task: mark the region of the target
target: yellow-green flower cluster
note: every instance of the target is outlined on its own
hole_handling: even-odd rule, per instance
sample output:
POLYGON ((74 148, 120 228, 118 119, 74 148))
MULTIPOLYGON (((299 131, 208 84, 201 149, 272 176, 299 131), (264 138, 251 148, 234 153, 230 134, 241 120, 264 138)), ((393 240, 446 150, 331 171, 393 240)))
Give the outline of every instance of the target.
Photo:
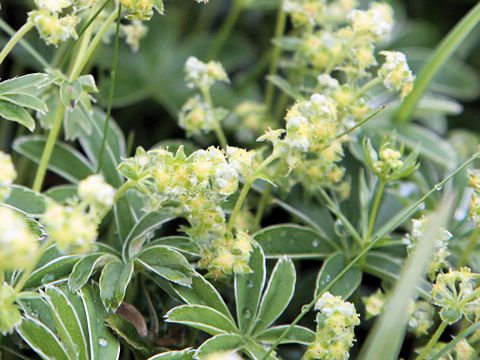
POLYGON ((38 249, 37 239, 30 229, 26 216, 6 206, 0 206, 0 272, 7 270, 16 270, 21 269, 31 262, 35 256, 38 249))
POLYGON ((147 34, 148 28, 139 20, 134 20, 130 23, 125 25, 122 24, 120 27, 122 34, 125 38, 126 43, 128 44, 133 52, 137 52, 139 48, 140 44, 140 40, 147 34))
POLYGON ((344 301, 338 296, 334 296, 327 291, 317 302, 315 309, 320 311, 317 315, 317 329, 314 342, 309 347, 304 358, 307 360, 315 359, 332 360, 344 360, 349 358, 349 351, 354 341, 354 327, 360 323, 359 316, 356 312, 353 304, 344 301))
POLYGON ((350 24, 355 32, 367 34, 371 36, 373 41, 377 41, 389 36, 391 34, 393 27, 393 10, 388 4, 382 3, 372 2, 368 10, 365 11, 361 10, 352 10, 347 16, 350 24))
MULTIPOLYGON (((448 266, 448 263, 446 259, 450 254, 448 250, 448 241, 454 236, 444 228, 438 229, 438 237, 435 242, 435 249, 429 266, 428 273, 431 280, 434 280, 437 272, 442 270, 448 266)), ((427 226, 427 219, 423 216, 419 219, 412 219, 412 231, 406 236, 405 240, 407 244, 407 250, 409 254, 413 253, 417 247, 423 236, 423 234, 427 226)))
POLYGON ((15 325, 21 323, 22 319, 19 308, 15 303, 17 296, 16 292, 11 286, 6 283, 0 284, 0 333, 4 335, 13 332, 15 325))
POLYGON ((93 244, 97 237, 98 233, 97 229, 106 211, 110 209, 114 201, 115 189, 104 181, 102 175, 91 175, 79 183, 78 188, 78 195, 79 199, 71 199, 68 204, 63 205, 52 201, 47 204, 47 208, 41 219, 42 224, 44 224, 49 238, 55 242, 60 252, 64 253, 73 254, 84 253, 91 249, 93 244))
POLYGON ((378 74, 383 81, 385 87, 390 90, 400 91, 400 95, 402 98, 409 94, 413 87, 414 77, 407 63, 406 57, 403 53, 396 51, 381 51, 380 54, 384 55, 386 59, 384 63, 379 70, 378 74))
POLYGON ((17 175, 10 156, 4 152, 0 151, 0 202, 3 202, 8 196, 10 194, 11 188, 10 188, 17 175))
POLYGON ((459 270, 451 270, 445 274, 438 274, 435 284, 432 289, 432 303, 441 307, 440 316, 443 321, 452 324, 459 320, 464 316, 471 322, 475 322, 480 314, 480 296, 475 296, 474 292, 479 275, 472 273, 469 268, 464 267, 459 270))
POLYGON ((128 11, 127 19, 149 20, 153 15, 154 10, 163 15, 164 9, 163 0, 120 0, 120 2, 124 8, 128 11))
POLYGON ((42 39, 49 45, 55 45, 70 38, 77 39, 77 34, 75 28, 80 21, 80 17, 76 15, 81 11, 90 8, 95 4, 97 0, 34 0, 39 9, 29 12, 29 20, 37 29, 42 39))
POLYGON ((385 301, 385 296, 381 290, 377 288, 377 291, 369 296, 367 297, 362 297, 362 301, 363 301, 365 307, 366 317, 367 320, 371 318, 379 315, 383 310, 384 305, 385 301))
POLYGON ((252 143, 264 132, 273 124, 268 112, 266 104, 247 100, 239 103, 233 110, 232 115, 227 118, 224 123, 224 128, 231 132, 237 141, 241 143, 252 143))
POLYGON ((369 139, 363 142, 363 146, 365 160, 367 164, 376 176, 384 183, 406 177, 413 173, 417 169, 419 165, 416 161, 418 156, 418 150, 411 153, 405 158, 402 157, 403 153, 403 146, 397 149, 394 141, 390 142, 384 140, 379 149, 378 153, 373 147, 369 139))
POLYGON ((181 229, 202 246, 203 256, 199 263, 199 267, 208 268, 213 276, 219 276, 233 272, 244 272, 248 270, 247 265, 251 249, 250 238, 247 234, 237 230, 235 234, 227 230, 225 215, 220 204, 229 196, 237 191, 240 176, 250 176, 254 152, 248 152, 242 149, 227 147, 226 153, 212 146, 205 150, 197 150, 187 157, 181 146, 175 154, 164 149, 155 149, 145 152, 141 147, 137 151, 136 156, 125 160, 119 167, 120 172, 129 179, 136 181, 138 189, 149 196, 153 208, 159 208, 166 205, 174 207, 179 215, 187 219, 191 227, 185 227, 181 229))
POLYGON ((480 224, 480 173, 478 170, 469 171, 469 186, 472 187, 473 191, 470 202, 469 209, 470 207, 469 214, 469 218, 475 222, 478 227, 480 224))
POLYGON ((229 79, 222 65, 218 62, 214 61, 210 61, 207 63, 202 62, 197 58, 192 56, 187 59, 185 65, 185 69, 187 84, 190 87, 196 87, 200 89, 206 89, 210 88, 212 84, 218 81, 229 82, 229 79))
POLYGON ((200 90, 202 96, 196 95, 187 100, 179 114, 179 125, 186 130, 188 136, 217 129, 221 120, 227 115, 227 111, 221 108, 214 108, 210 96, 210 87, 217 81, 229 82, 228 76, 220 63, 213 61, 205 63, 194 57, 189 57, 186 62, 185 67, 186 79, 188 87, 196 88, 200 90))

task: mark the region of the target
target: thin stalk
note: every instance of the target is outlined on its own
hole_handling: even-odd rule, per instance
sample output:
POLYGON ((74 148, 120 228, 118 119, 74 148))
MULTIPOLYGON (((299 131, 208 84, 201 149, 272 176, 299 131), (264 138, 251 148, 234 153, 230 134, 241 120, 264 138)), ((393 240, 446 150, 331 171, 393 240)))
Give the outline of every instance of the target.
POLYGON ((19 294, 23 288, 26 282, 40 260, 45 250, 53 244, 53 241, 47 238, 40 247, 40 248, 36 253, 34 259, 27 264, 22 273, 20 279, 16 283, 14 289, 14 293, 19 294))
POLYGON ((118 11, 113 11, 109 17, 105 21, 99 31, 92 40, 87 49, 84 55, 78 57, 79 61, 76 62, 69 77, 69 81, 73 81, 78 78, 87 63, 88 62, 99 43, 110 26, 116 19, 118 15, 118 11))
POLYGON ((0 64, 3 64, 2 63, 7 56, 17 43, 24 37, 26 33, 32 29, 34 25, 29 21, 27 21, 10 39, 4 47, 0 53, 0 64))
POLYGON ((117 20, 114 47, 114 54, 111 75, 111 79, 109 91, 109 95, 107 108, 107 112, 106 116, 102 142, 101 147, 98 158, 98 165, 96 173, 100 173, 102 167, 104 151, 105 151, 107 136, 108 136, 109 122, 111 114, 115 84, 116 76, 118 55, 119 43, 119 35, 121 15, 121 3, 119 3, 118 8, 117 20))
MULTIPOLYGON (((276 25, 274 35, 274 39, 279 39, 283 34, 285 30, 287 15, 285 11, 284 12, 283 0, 280 3, 279 7, 276 21, 276 25)), ((274 48, 272 54, 269 71, 269 76, 275 75, 277 71, 279 58, 281 53, 281 50, 279 46, 274 45, 274 48)), ((269 112, 273 102, 274 84, 269 80, 265 92, 265 104, 269 112)))
POLYGON ((268 201, 269 200, 271 191, 273 186, 269 183, 267 183, 261 197, 257 207, 257 210, 255 216, 253 228, 253 231, 256 231, 260 226, 261 221, 267 205, 268 201))
MULTIPOLYGON (((362 244, 362 240, 359 234, 351 222, 345 216, 340 210, 338 207, 338 205, 334 202, 323 188, 319 187, 319 191, 322 196, 327 203, 331 211, 342 221, 344 225, 350 233, 355 241, 361 246, 362 244)), ((345 250, 349 250, 346 247, 345 250)))
POLYGON ((465 338, 469 336, 475 332, 480 328, 480 322, 478 322, 473 324, 467 328, 463 330, 458 334, 447 344, 443 346, 443 348, 431 357, 430 360, 434 360, 438 359, 442 356, 444 355, 450 350, 459 342, 465 338))
POLYGON ((443 180, 433 187, 413 204, 406 209, 404 211, 403 215, 396 221, 394 225, 389 228, 385 229, 375 236, 372 240, 360 253, 356 255, 354 259, 329 283, 327 285, 309 304, 304 307, 302 311, 294 320, 280 335, 270 348, 266 355, 261 360, 266 360, 269 356, 278 346, 282 341, 290 330, 301 320, 306 313, 308 313, 321 296, 333 286, 356 264, 387 234, 400 224, 403 220, 409 216, 430 196, 437 191, 439 186, 443 186, 459 173, 467 167, 480 156, 480 152, 478 152, 460 166, 443 180))
POLYGON ((227 230, 230 231, 232 230, 236 219, 241 210, 243 204, 250 189, 258 174, 267 166, 277 158, 276 154, 273 153, 265 159, 256 170, 252 176, 247 179, 240 193, 239 197, 236 202, 228 223, 227 230))
MULTIPOLYGON (((81 38, 87 29, 89 29, 91 25, 111 0, 106 0, 98 9, 89 19, 87 22, 78 33, 78 38, 81 38)), ((64 55, 62 56, 63 60, 59 59, 59 63, 56 62, 54 66, 57 67, 61 68, 63 64, 68 58, 76 43, 77 42, 72 42, 69 46, 64 55)))
POLYGON ((114 203, 115 203, 131 188, 136 186, 137 182, 137 181, 132 180, 128 180, 119 188, 114 197, 114 203))
MULTIPOLYGON (((225 135, 218 120, 216 118, 215 120, 214 131, 220 144, 223 149, 226 149, 227 145, 227 140, 225 135)), ((212 99, 208 88, 202 88, 200 89, 211 111, 213 111, 214 108, 212 99)))
POLYGON ((234 27, 240 15, 244 8, 243 1, 241 0, 233 0, 233 8, 230 10, 226 19, 223 23, 214 40, 207 54, 206 58, 209 60, 215 59, 226 42, 234 27))
POLYGON ((421 360, 425 359, 425 357, 429 355, 431 351, 437 343, 440 337, 441 336, 448 325, 448 323, 442 321, 441 323, 433 335, 430 339, 425 347, 416 360, 421 360))
POLYGON ((444 63, 451 57, 463 40, 474 28, 480 20, 480 2, 478 2, 460 21, 449 33, 436 48, 423 68, 414 84, 412 92, 405 98, 396 115, 396 119, 397 124, 403 124, 408 122, 415 107, 435 75, 444 63))
POLYGON ((57 111, 54 119, 53 126, 48 136, 46 144, 44 149, 42 155, 39 166, 36 173, 32 189, 36 192, 40 192, 44 179, 46 172, 53 150, 55 143, 59 133, 62 126, 63 119, 65 112, 65 107, 61 101, 59 101, 57 111))
POLYGON ((386 183, 382 180, 380 180, 379 188, 375 197, 374 203, 370 215, 367 232, 365 239, 365 242, 369 242, 371 238, 372 233, 376 217, 379 207, 384 191, 386 183))
POLYGON ((364 85, 356 92, 356 96, 360 96, 374 87, 379 84, 382 83, 382 79, 378 77, 376 77, 371 80, 364 85))
MULTIPOLYGON (((50 66, 48 62, 44 59, 42 55, 35 50, 30 44, 23 39, 20 39, 19 42, 20 45, 44 68, 48 69, 50 66)), ((14 36, 15 32, 15 30, 8 25, 4 20, 0 18, 0 28, 10 36, 14 36)))

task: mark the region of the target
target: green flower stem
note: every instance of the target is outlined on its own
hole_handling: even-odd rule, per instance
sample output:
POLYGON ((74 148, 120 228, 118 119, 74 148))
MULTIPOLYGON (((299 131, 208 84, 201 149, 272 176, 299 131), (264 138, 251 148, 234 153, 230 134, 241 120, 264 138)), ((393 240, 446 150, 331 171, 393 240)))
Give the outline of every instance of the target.
POLYGON ((127 181, 119 188, 114 197, 114 203, 116 203, 129 189, 134 187, 137 185, 137 181, 129 179, 128 181, 127 181))
MULTIPOLYGON (((361 246, 362 244, 362 240, 359 234, 355 228, 351 223, 344 215, 341 211, 336 203, 332 200, 328 194, 323 188, 319 187, 319 191, 325 201, 326 201, 329 208, 334 214, 338 218, 342 221, 344 225, 350 233, 355 241, 361 246)), ((346 251, 348 250, 345 243, 344 245, 346 251)))
POLYGON ((332 280, 309 304, 304 307, 302 311, 294 320, 280 335, 272 345, 266 355, 261 360, 267 360, 270 354, 275 350, 285 337, 290 330, 308 313, 321 296, 333 286, 356 264, 381 240, 397 226, 405 220, 409 216, 429 197, 436 192, 438 188, 443 186, 477 159, 480 157, 480 152, 478 152, 460 166, 443 180, 433 187, 413 204, 409 206, 391 227, 384 229, 376 235, 368 245, 336 276, 332 280))
MULTIPOLYGON (((284 9, 284 1, 282 0, 279 5, 279 7, 276 22, 274 37, 275 40, 280 38, 283 34, 285 30, 287 15, 284 9)), ((277 71, 279 59, 281 52, 280 46, 274 45, 273 51, 271 57, 269 72, 269 76, 275 75, 277 71)), ((267 81, 267 86, 265 92, 265 104, 269 112, 273 102, 274 85, 271 81, 267 81)))
POLYGON ((273 186, 269 183, 267 183, 263 192, 262 193, 260 200, 258 204, 257 209, 255 216, 253 228, 253 231, 257 231, 260 227, 260 224, 268 202, 269 200, 271 191, 273 186))
POLYGON ((375 221, 379 207, 384 191, 386 183, 386 182, 381 179, 380 180, 379 187, 377 193, 375 197, 374 203, 370 215, 367 232, 365 239, 365 242, 369 242, 372 234, 375 221))
POLYGON ((480 20, 480 2, 478 2, 447 35, 437 47, 423 68, 415 82, 412 92, 406 97, 398 111, 395 119, 398 124, 404 124, 408 122, 415 107, 435 75, 441 67, 453 54, 464 39, 474 28, 480 20))
POLYGON ((230 231, 232 230, 236 219, 239 214, 243 204, 250 189, 258 174, 269 164, 278 158, 277 154, 273 153, 265 159, 256 170, 254 174, 247 179, 240 193, 239 197, 236 202, 228 223, 227 230, 230 231))
POLYGON ((15 294, 20 294, 26 282, 40 260, 44 253, 46 249, 50 247, 54 243, 51 239, 47 237, 44 241, 40 248, 36 253, 35 256, 22 271, 20 279, 16 283, 14 289, 15 294))
POLYGON ((477 244, 477 241, 480 234, 480 228, 476 227, 474 230, 471 234, 467 246, 462 253, 460 259, 458 263, 457 268, 467 265, 471 255, 477 244))
MULTIPOLYGON (((218 120, 215 117, 215 122, 214 129, 215 133, 220 144, 223 149, 226 149, 227 145, 227 142, 226 137, 224 133, 218 120)), ((201 92, 211 111, 213 111, 214 108, 212 99, 210 93, 209 88, 200 88, 201 92)))
POLYGON ((54 120, 52 128, 48 136, 46 144, 44 149, 42 155, 39 166, 36 173, 32 189, 36 192, 40 192, 51 156, 53 151, 54 146, 62 125, 65 112, 65 107, 61 101, 59 101, 54 120))
POLYGON ((103 137, 101 147, 98 158, 98 164, 97 168, 96 173, 100 173, 102 167, 103 161, 103 157, 106 145, 107 138, 108 134, 109 125, 109 121, 111 114, 115 85, 117 65, 119 44, 119 37, 121 18, 121 14, 122 6, 119 2, 118 8, 116 29, 114 45, 114 53, 112 66, 110 87, 108 100, 107 111, 103 133, 103 137))
POLYGON ((370 90, 377 85, 382 83, 382 79, 378 77, 375 77, 362 86, 355 94, 357 95, 355 96, 360 96, 370 90))
POLYGON ((440 337, 441 336, 448 325, 448 323, 442 321, 441 323, 433 335, 430 339, 425 347, 416 360, 421 360, 425 359, 426 356, 428 356, 435 345, 438 341, 440 337))
POLYGON ((207 54, 206 58, 209 60, 215 59, 226 42, 234 27, 238 19, 244 8, 244 4, 242 0, 233 0, 233 8, 230 10, 226 19, 223 23, 214 40, 207 54))
MULTIPOLYGON (((62 126, 65 109, 64 105, 60 102, 59 103, 54 121, 53 127, 48 136, 47 140, 35 178, 33 186, 34 191, 40 192, 53 149, 59 133, 62 126)), ((109 27, 117 17, 117 11, 114 11, 104 23, 102 27, 90 43, 84 54, 80 53, 77 56, 69 76, 69 80, 73 81, 77 79, 89 59, 92 55, 98 44, 109 27)))
POLYGON ((32 29, 34 25, 29 21, 27 21, 10 39, 4 47, 0 53, 0 64, 1 64, 13 48, 25 35, 28 31, 32 29))
POLYGON ((90 59, 104 35, 112 24, 116 19, 119 13, 116 8, 105 21, 102 26, 89 45, 84 55, 80 54, 77 58, 77 60, 71 72, 69 78, 71 82, 78 78, 87 63, 90 59))
MULTIPOLYGON (((44 59, 42 55, 37 52, 30 44, 23 39, 19 39, 19 43, 42 67, 47 69, 51 67, 50 66, 48 62, 44 59)), ((15 30, 10 27, 4 20, 0 18, 0 28, 10 36, 14 36, 15 34, 15 30)))

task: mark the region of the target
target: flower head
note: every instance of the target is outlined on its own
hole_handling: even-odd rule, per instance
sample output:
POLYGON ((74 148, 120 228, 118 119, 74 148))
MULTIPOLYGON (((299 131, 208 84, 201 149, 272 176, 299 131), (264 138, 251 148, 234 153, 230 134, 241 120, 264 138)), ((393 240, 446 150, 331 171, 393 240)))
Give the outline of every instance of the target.
POLYGON ((201 61, 195 57, 191 56, 187 60, 185 64, 186 79, 189 87, 197 87, 201 89, 208 89, 214 82, 218 81, 229 82, 228 76, 225 71, 222 65, 218 62, 212 61, 205 63, 201 61))
POLYGON ((35 236, 30 229, 25 216, 8 207, 0 206, 0 272, 7 270, 14 270, 21 269, 31 262, 35 256, 38 249, 38 244, 35 236))
POLYGON ((105 182, 102 175, 92 175, 81 181, 78 186, 78 194, 81 200, 85 201, 88 205, 93 206, 100 210, 100 209, 104 209, 109 208, 113 205, 114 200, 115 190, 111 185, 105 182))
POLYGON ((11 159, 10 155, 7 154, 0 151, 0 202, 4 201, 8 196, 10 192, 10 187, 17 175, 11 159))
POLYGON ((407 63, 406 57, 403 53, 395 51, 383 51, 379 52, 386 57, 385 62, 378 71, 378 75, 383 79, 383 83, 387 89, 400 91, 400 95, 402 98, 409 94, 413 87, 414 77, 407 63))

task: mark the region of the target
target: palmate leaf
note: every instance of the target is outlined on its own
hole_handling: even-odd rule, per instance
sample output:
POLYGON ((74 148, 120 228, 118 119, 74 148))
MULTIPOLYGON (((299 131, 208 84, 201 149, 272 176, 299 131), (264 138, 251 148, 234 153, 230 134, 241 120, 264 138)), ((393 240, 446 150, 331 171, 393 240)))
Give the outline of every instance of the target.
POLYGON ((146 360, 192 360, 195 353, 196 352, 192 349, 190 348, 179 351, 170 351, 158 354, 151 357, 146 360))
POLYGON ((0 117, 3 117, 4 119, 16 122, 28 128, 32 133, 35 128, 35 122, 31 115, 22 107, 15 104, 9 101, 4 100, 0 99, 0 117))
POLYGON ((231 352, 239 350, 243 345, 244 341, 243 341, 242 337, 236 334, 220 334, 210 338, 201 345, 195 353, 195 357, 201 360, 207 359, 207 357, 211 354, 219 352, 231 352))
POLYGON ((100 252, 92 254, 85 256, 76 263, 69 277, 68 282, 69 288, 73 291, 78 290, 84 286, 92 275, 95 269, 104 265, 111 261, 118 260, 118 258, 111 254, 100 252))
POLYGON ((14 207, 26 213, 31 216, 39 216, 45 212, 46 206, 46 197, 43 195, 35 192, 29 188, 17 185, 11 185, 11 193, 5 201, 5 203, 14 207))
POLYGON ((34 88, 46 84, 49 80, 50 76, 47 74, 37 73, 33 73, 22 76, 9 79, 0 83, 0 94, 11 94, 26 90, 30 88, 34 88))
POLYGON ((119 342, 103 323, 107 313, 100 300, 98 287, 96 285, 84 287, 80 292, 70 292, 65 283, 57 286, 48 286, 42 294, 42 299, 28 299, 20 301, 25 312, 24 319, 21 325, 17 326, 17 330, 20 335, 41 358, 48 359, 67 359, 114 360, 118 359, 120 352, 119 342))

